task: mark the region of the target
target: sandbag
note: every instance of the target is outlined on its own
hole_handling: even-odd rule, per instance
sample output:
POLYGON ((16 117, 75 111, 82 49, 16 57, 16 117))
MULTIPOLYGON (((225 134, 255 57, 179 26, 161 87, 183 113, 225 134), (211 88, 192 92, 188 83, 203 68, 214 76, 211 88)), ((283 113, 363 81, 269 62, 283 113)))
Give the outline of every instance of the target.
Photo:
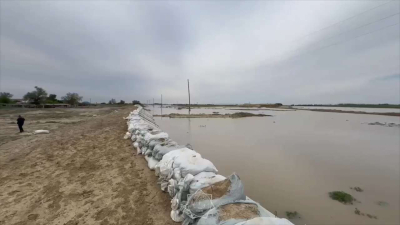
POLYGON ((132 135, 131 137, 131 141, 134 142, 136 141, 136 135, 132 135))
POLYGON ((194 178, 190 184, 189 193, 192 194, 194 193, 198 190, 202 188, 221 181, 227 179, 224 176, 216 174, 213 172, 202 172, 194 176, 194 178))
POLYGON ((207 225, 211 224, 220 225, 233 225, 260 217, 270 217, 275 218, 275 215, 266 210, 258 203, 254 201, 249 198, 245 200, 241 200, 230 203, 223 204, 215 208, 210 209, 209 211, 198 220, 197 225, 207 225))
POLYGON ((153 157, 159 160, 161 160, 165 154, 174 150, 185 148, 186 147, 180 146, 175 142, 171 140, 166 141, 168 142, 164 142, 159 144, 154 147, 153 152, 153 157))
POLYGON ((145 154, 146 150, 147 152, 147 148, 144 144, 143 147, 141 149, 141 154, 145 154))
POLYGON ((156 145, 163 143, 168 141, 170 139, 159 138, 161 139, 151 140, 148 145, 149 149, 153 150, 156 145))
POLYGON ((183 157, 187 156, 185 157, 201 156, 201 155, 194 151, 186 148, 181 148, 183 149, 174 150, 164 155, 164 156, 160 162, 156 165, 156 175, 159 175, 161 179, 166 179, 167 182, 172 176, 173 174, 173 167, 174 159, 179 156, 183 157))
POLYGON ((172 210, 171 213, 171 217, 174 222, 182 222, 184 219, 184 215, 177 210, 172 210))
POLYGON ((259 217, 250 220, 238 223, 235 225, 295 225, 286 219, 284 218, 265 217, 259 217))
POLYGON ((159 133, 152 135, 154 134, 148 133, 146 134, 144 138, 147 143, 151 141, 151 140, 164 139, 168 139, 168 137, 169 137, 167 133, 163 132, 159 132, 159 133))
POLYGON ((174 159, 173 169, 178 168, 179 168, 181 174, 179 176, 184 177, 188 174, 196 175, 202 172, 212 172, 217 173, 218 171, 211 161, 210 161, 206 159, 202 158, 200 154, 196 155, 192 156, 188 155, 184 156, 179 156, 174 159))
POLYGON ((131 133, 130 132, 126 132, 126 135, 125 133, 124 139, 127 139, 131 137, 131 133))
POLYGON ((32 133, 34 134, 47 134, 51 133, 47 130, 37 130, 32 133))
POLYGON ((183 212, 186 216, 185 220, 187 224, 191 224, 195 218, 199 218, 203 215, 210 209, 225 204, 240 200, 246 200, 246 197, 244 193, 244 187, 238 175, 234 173, 224 180, 198 190, 193 194, 189 197, 186 203, 183 207, 183 212))
POLYGON ((155 166, 159 161, 154 159, 153 157, 145 156, 145 157, 148 162, 148 166, 150 170, 154 170, 155 166))

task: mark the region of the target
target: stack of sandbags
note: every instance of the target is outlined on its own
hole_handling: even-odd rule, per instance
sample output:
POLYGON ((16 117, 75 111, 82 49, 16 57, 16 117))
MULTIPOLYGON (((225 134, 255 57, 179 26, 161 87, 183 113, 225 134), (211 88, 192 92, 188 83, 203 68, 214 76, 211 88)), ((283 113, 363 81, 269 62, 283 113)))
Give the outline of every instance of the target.
POLYGON ((275 217, 274 215, 267 211, 257 203, 250 199, 248 200, 240 200, 232 202, 219 205, 212 208, 204 215, 197 221, 197 225, 211 225, 209 224, 223 225, 236 224, 257 218, 262 217, 275 217))
POLYGON ((208 160, 203 158, 199 153, 188 147, 183 146, 170 139, 168 134, 160 130, 155 124, 152 116, 145 112, 142 107, 138 107, 138 109, 132 112, 125 119, 127 120, 128 130, 124 138, 130 138, 137 153, 138 154, 143 154, 148 163, 148 167, 152 170, 154 169, 162 190, 168 192, 171 197, 171 218, 177 222, 183 222, 182 225, 189 225, 193 224, 204 225, 214 224, 217 225, 228 225, 232 224, 243 225, 292 225, 289 221, 277 218, 271 213, 245 195, 243 185, 238 175, 233 174, 227 178, 218 174, 216 167, 208 160))
POLYGON ((230 203, 241 200, 246 200, 246 196, 244 193, 244 187, 239 177, 234 173, 228 177, 228 178, 197 190, 194 194, 190 195, 185 203, 182 208, 182 211, 185 216, 185 224, 193 224, 197 219, 202 217, 205 214, 211 209, 225 204, 230 203))

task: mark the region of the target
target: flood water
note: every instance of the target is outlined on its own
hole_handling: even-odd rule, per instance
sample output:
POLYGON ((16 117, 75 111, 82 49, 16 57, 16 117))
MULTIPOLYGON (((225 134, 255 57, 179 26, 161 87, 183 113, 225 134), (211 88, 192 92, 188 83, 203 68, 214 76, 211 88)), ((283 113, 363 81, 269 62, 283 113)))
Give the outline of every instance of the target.
MULTIPOLYGON (((255 117, 234 119, 226 118, 215 118, 175 119, 155 117, 157 123, 161 129, 169 133, 172 139, 183 145, 189 143, 204 157, 212 161, 219 170, 220 174, 227 176, 234 172, 238 173, 244 183, 246 195, 259 202, 271 212, 277 212, 279 217, 285 217, 285 211, 297 211, 302 218, 291 220, 297 224, 399 224, 400 156, 400 128, 374 125, 367 125, 373 122, 400 124, 400 117, 338 113, 317 112, 298 110, 281 111, 261 110, 245 111, 249 112, 269 114, 273 117, 255 117), (345 205, 330 199, 328 195, 329 191, 344 191, 352 195, 360 202, 353 205, 345 205), (377 216, 378 220, 354 214, 355 208, 366 214, 377 216), (365 190, 359 193, 349 188, 357 186, 365 190), (378 205, 379 201, 385 202, 384 206, 378 205)), ((214 108, 215 109, 195 109, 190 113, 233 113, 238 111, 214 108)), ((187 113, 187 111, 163 108, 163 113, 187 113)), ((161 114, 161 108, 154 108, 153 114, 161 114)))
POLYGON ((352 111, 366 112, 373 113, 400 113, 400 109, 398 108, 368 108, 350 107, 326 107, 310 106, 304 107, 306 106, 298 106, 293 108, 304 109, 322 109, 333 110, 352 111))

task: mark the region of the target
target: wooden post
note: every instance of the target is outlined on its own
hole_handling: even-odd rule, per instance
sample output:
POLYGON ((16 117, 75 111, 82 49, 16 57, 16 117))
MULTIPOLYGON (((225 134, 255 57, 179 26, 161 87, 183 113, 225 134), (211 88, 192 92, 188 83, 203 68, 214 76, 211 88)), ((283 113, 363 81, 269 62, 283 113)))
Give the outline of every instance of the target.
POLYGON ((190 105, 191 107, 190 100, 190 90, 189 83, 189 79, 187 80, 188 82, 188 90, 189 104, 189 114, 190 112, 191 108, 190 105))

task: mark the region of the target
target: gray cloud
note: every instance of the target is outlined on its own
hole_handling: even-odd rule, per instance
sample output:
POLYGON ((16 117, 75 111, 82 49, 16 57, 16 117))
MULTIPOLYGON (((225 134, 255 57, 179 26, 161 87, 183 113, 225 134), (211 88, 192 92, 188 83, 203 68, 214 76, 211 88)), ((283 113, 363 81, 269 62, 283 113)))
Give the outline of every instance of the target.
POLYGON ((254 1, 247 2, 169 1, 97 1, 1 1, 0 43, 1 57, 1 90, 13 93, 15 97, 20 97, 36 85, 60 96, 72 91, 80 93, 87 100, 102 102, 114 98, 129 101, 136 99, 143 101, 164 95, 164 102, 186 102, 186 79, 190 79, 193 102, 208 103, 280 102, 287 104, 298 103, 331 103, 348 102, 371 103, 399 103, 400 83, 388 77, 400 73, 399 32, 399 14, 399 2, 394 1, 321 31, 317 31, 384 3, 372 1, 254 1))

